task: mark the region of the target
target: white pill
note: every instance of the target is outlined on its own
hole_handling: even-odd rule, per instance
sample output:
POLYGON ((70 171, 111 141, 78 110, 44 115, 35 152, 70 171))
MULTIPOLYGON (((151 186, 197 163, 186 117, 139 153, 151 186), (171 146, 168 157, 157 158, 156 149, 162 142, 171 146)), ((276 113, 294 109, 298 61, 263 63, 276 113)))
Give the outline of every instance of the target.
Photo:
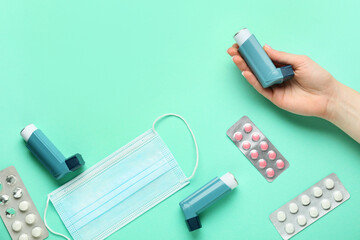
POLYGON ((13 231, 18 232, 22 229, 22 223, 19 221, 14 221, 12 225, 12 227, 13 231))
POLYGON ((316 207, 311 207, 309 211, 310 216, 313 218, 314 218, 318 217, 319 213, 316 207))
POLYGON ((313 192, 314 196, 318 198, 322 196, 322 189, 318 187, 314 187, 313 190, 313 192))
POLYGON ((25 218, 25 222, 30 225, 34 223, 36 219, 36 216, 33 214, 28 214, 25 218))
POLYGON ((335 191, 333 194, 333 196, 335 200, 335 201, 339 202, 343 200, 343 196, 341 192, 339 191, 335 191))
POLYGON ((294 230, 294 225, 290 223, 288 223, 287 225, 286 223, 285 230, 288 234, 290 234, 294 233, 295 229, 294 230))
POLYGON ((307 221, 304 215, 300 215, 299 217, 298 215, 297 221, 300 226, 302 226, 306 225, 307 221))
POLYGON ((294 214, 298 212, 298 208, 297 204, 293 203, 290 203, 289 206, 289 211, 294 214))
POLYGON ((20 211, 24 212, 28 210, 29 208, 29 202, 25 201, 21 201, 23 202, 20 202, 19 207, 20 211))
POLYGON ((280 210, 277 214, 277 217, 278 221, 282 222, 286 220, 286 216, 285 212, 281 211, 280 210))
POLYGON ((309 196, 307 195, 302 195, 301 200, 302 204, 305 206, 309 205, 311 201, 309 196))
POLYGON ((20 235, 18 240, 29 240, 29 238, 27 234, 22 234, 20 235))
POLYGON ((42 229, 39 227, 35 227, 32 231, 32 236, 36 238, 40 237, 42 233, 42 229))
POLYGON ((329 200, 328 199, 324 199, 323 201, 322 199, 321 205, 323 209, 328 210, 331 206, 331 204, 329 200))
POLYGON ((331 179, 326 179, 325 181, 325 185, 328 190, 329 188, 329 190, 334 188, 334 181, 331 179))

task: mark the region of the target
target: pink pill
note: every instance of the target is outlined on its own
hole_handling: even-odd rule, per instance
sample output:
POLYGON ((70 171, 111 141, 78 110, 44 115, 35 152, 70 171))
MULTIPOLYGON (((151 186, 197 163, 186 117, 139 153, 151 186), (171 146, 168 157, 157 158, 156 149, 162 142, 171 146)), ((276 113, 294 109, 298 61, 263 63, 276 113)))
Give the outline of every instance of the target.
POLYGON ((252 136, 252 140, 255 141, 259 141, 260 137, 261 136, 257 133, 253 133, 252 136))
POLYGON ((269 159, 274 160, 276 157, 276 153, 273 151, 269 151, 268 154, 269 159))
POLYGON ((252 127, 251 124, 245 124, 244 126, 244 130, 246 133, 250 133, 252 131, 252 127))
POLYGON ((237 141, 241 141, 243 137, 243 136, 240 132, 236 132, 233 137, 235 137, 233 138, 237 141))
POLYGON ((254 160, 258 158, 259 154, 256 150, 252 150, 250 154, 252 159, 254 160))
POLYGON ((260 168, 265 168, 267 166, 267 162, 263 159, 260 159, 258 162, 260 168))
POLYGON ((272 168, 268 168, 266 171, 266 175, 270 178, 272 178, 273 177, 275 173, 273 169, 272 168))
POLYGON ((268 148, 268 143, 264 141, 260 143, 260 147, 262 151, 266 151, 268 148))
POLYGON ((250 142, 246 141, 242 144, 243 149, 247 150, 250 149, 251 145, 250 142))
POLYGON ((284 163, 282 160, 277 160, 276 163, 277 168, 279 169, 283 169, 285 164, 284 163))

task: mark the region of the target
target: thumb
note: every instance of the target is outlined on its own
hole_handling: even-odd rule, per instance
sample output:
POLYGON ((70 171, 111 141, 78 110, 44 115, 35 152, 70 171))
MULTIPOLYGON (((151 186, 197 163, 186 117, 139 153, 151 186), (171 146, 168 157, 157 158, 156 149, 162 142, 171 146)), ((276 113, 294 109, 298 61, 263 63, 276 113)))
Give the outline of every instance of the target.
POLYGON ((283 64, 289 64, 295 66, 299 64, 301 59, 300 55, 293 54, 275 50, 270 47, 269 45, 265 44, 264 49, 270 58, 275 62, 283 64))

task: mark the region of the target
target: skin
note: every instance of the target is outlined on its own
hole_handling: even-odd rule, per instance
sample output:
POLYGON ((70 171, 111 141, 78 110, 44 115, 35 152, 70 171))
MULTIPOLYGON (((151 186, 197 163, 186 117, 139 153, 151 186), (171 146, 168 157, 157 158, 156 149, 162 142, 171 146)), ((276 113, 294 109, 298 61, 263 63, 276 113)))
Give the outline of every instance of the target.
POLYGON ((233 61, 240 70, 245 78, 259 93, 279 107, 293 113, 306 116, 316 116, 328 120, 337 126, 359 143, 360 143, 360 93, 344 85, 338 81, 328 72, 315 62, 308 57, 303 55, 297 55, 279 51, 273 49, 269 46, 265 44, 264 49, 276 66, 292 65, 295 75, 292 79, 281 84, 264 89, 260 84, 254 74, 253 74, 244 60, 240 55, 238 51, 238 45, 235 44, 227 50, 233 61))

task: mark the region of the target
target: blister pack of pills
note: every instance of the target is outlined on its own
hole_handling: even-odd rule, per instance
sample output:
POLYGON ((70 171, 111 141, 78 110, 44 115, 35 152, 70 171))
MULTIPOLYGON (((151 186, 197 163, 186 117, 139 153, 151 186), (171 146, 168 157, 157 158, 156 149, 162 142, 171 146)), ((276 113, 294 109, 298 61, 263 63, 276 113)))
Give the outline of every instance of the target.
POLYGON ((268 182, 272 182, 276 178, 286 169, 289 167, 289 163, 283 156, 274 146, 269 140, 255 125, 247 116, 244 116, 232 126, 227 130, 227 135, 234 143, 240 150, 250 161, 258 170, 265 178, 268 182))
POLYGON ((334 172, 323 179, 283 206, 281 207, 270 215, 270 219, 283 239, 287 240, 332 210, 350 198, 350 195, 334 172))
POLYGON ((10 235, 13 240, 41 240, 47 238, 49 234, 30 196, 15 167, 11 166, 0 172, 0 215, 10 235))

